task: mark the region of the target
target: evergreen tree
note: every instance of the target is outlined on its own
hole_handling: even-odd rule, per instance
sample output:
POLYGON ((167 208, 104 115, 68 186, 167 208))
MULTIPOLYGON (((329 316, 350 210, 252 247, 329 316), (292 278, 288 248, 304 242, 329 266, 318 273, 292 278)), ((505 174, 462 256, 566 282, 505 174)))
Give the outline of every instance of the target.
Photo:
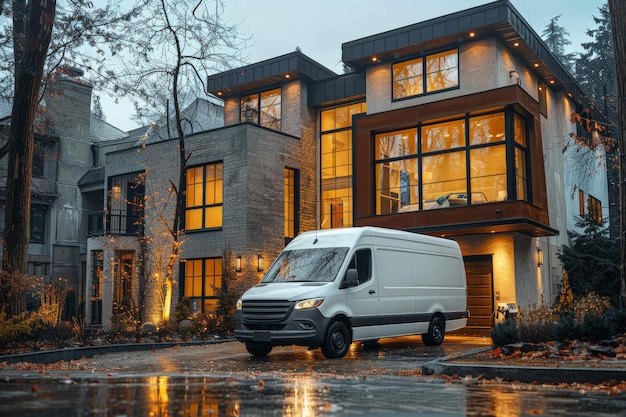
MULTIPOLYGON (((576 61, 576 77, 584 91, 602 114, 603 120, 592 120, 600 124, 582 122, 583 125, 592 125, 599 126, 601 130, 600 134, 605 138, 604 143, 606 151, 609 186, 609 222, 611 237, 619 237, 619 226, 620 222, 619 209, 619 167, 616 137, 618 133, 613 127, 617 125, 617 102, 614 52, 613 51, 610 14, 607 2, 599 8, 600 17, 593 16, 597 29, 589 29, 585 32, 593 40, 581 44, 585 51, 576 61)), ((595 112, 588 109, 588 104, 584 104, 585 109, 581 113, 592 114, 595 112)))
POLYGON ((610 15, 607 3, 599 8, 600 17, 593 16, 594 21, 597 25, 597 29, 588 29, 586 33, 593 40, 581 44, 585 51, 576 62, 576 74, 579 82, 592 101, 598 106, 605 116, 611 121, 615 121, 616 109, 615 72, 610 15))
POLYGON ((564 48, 572 43, 568 38, 570 34, 564 27, 558 24, 558 19, 563 15, 559 15, 552 18, 542 33, 542 38, 553 54, 558 58, 568 71, 573 72, 574 70, 574 64, 576 57, 576 53, 566 53, 564 48))
POLYGON ((613 305, 617 306, 620 287, 619 242, 607 236, 607 229, 589 216, 579 217, 577 223, 578 227, 584 228, 584 233, 580 234, 574 231, 568 231, 572 247, 563 245, 557 255, 561 261, 569 279, 569 283, 575 298, 594 292, 599 295, 609 297, 613 305))

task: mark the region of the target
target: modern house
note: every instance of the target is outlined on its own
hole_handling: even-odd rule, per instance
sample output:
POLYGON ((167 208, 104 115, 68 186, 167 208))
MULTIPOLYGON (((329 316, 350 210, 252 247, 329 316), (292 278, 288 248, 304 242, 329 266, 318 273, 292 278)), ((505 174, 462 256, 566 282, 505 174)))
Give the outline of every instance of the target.
MULTIPOLYGON (((452 238, 460 244, 466 264, 471 327, 490 328, 498 303, 514 303, 521 308, 542 302, 552 303, 559 294, 563 272, 556 253, 568 240, 567 230, 576 229, 575 216, 588 213, 599 222, 608 215, 608 191, 603 149, 587 145, 597 141, 598 132, 584 132, 569 116, 580 108, 586 94, 508 0, 498 1, 341 44, 342 59, 349 72, 338 75, 298 51, 208 77, 208 92, 224 101, 208 107, 220 115, 220 124, 186 132, 185 148, 187 156, 183 243, 174 273, 173 303, 182 298, 194 312, 214 312, 222 288, 237 294, 258 281, 285 244, 300 232, 317 229, 372 225, 452 238), (576 142, 571 135, 585 138, 576 142)), ((85 254, 86 323, 108 329, 120 306, 132 308, 142 304, 144 321, 158 322, 168 301, 163 269, 172 243, 162 228, 172 216, 171 193, 180 176, 178 139, 170 134, 148 135, 130 147, 110 150, 102 146, 98 157, 105 158, 82 181, 83 191, 94 191, 104 209, 103 230, 88 237, 85 254)))

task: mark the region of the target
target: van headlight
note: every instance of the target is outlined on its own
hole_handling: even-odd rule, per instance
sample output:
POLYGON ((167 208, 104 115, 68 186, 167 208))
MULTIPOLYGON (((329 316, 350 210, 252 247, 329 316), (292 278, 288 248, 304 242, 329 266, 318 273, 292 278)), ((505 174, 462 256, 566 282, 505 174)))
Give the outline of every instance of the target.
POLYGON ((239 298, 237 301, 236 306, 236 310, 241 310, 242 308, 242 298, 239 298))
POLYGON ((313 299, 308 299, 299 301, 296 303, 294 308, 297 310, 302 309, 307 309, 319 307, 323 302, 325 298, 311 298, 313 299))

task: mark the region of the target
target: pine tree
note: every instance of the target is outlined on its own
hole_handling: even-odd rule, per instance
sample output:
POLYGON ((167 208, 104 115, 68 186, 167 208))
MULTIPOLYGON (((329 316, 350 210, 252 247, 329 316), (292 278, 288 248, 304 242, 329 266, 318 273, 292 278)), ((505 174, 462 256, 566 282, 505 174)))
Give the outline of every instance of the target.
POLYGON ((559 15, 552 18, 542 33, 542 38, 551 51, 570 72, 574 72, 574 64, 576 57, 576 53, 565 53, 565 47, 571 44, 571 42, 568 38, 570 34, 564 27, 558 24, 558 19, 563 15, 559 15))
POLYGON ((557 255, 568 274, 568 279, 575 299, 594 291, 598 295, 609 297, 613 305, 617 306, 620 287, 619 244, 616 240, 608 237, 607 230, 603 224, 599 224, 589 216, 579 217, 577 223, 578 227, 584 228, 583 235, 573 231, 568 232, 572 246, 563 245, 557 255))

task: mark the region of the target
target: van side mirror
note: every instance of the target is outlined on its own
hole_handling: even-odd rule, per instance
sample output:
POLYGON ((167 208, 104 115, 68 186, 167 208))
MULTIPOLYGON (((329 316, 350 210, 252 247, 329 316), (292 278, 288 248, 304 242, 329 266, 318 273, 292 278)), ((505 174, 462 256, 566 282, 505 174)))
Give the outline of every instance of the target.
POLYGON ((349 288, 358 286, 358 273, 356 269, 348 269, 345 277, 340 288, 349 288))

